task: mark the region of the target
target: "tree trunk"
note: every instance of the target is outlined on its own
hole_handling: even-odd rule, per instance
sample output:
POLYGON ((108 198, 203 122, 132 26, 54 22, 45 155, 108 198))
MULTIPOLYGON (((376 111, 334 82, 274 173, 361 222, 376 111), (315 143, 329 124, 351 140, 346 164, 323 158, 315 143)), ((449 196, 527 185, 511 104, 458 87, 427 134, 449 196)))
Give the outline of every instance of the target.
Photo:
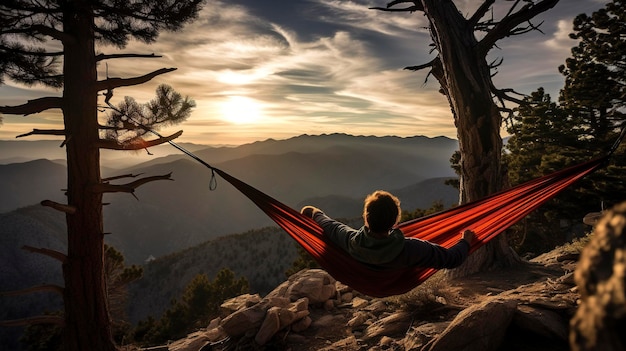
POLYGON ((94 89, 97 78, 92 11, 87 0, 77 0, 66 3, 67 8, 64 14, 64 33, 69 36, 64 42, 64 74, 63 111, 66 134, 66 142, 68 175, 67 194, 69 204, 77 209, 75 213, 66 215, 68 234, 68 246, 67 259, 63 266, 65 286, 64 293, 65 315, 66 325, 63 338, 64 350, 116 350, 112 335, 107 302, 104 269, 102 194, 92 190, 93 186, 101 182, 99 162, 99 150, 95 145, 99 138, 97 111, 97 93, 94 89))
MULTIPOLYGON (((461 155, 460 199, 462 203, 477 200, 499 190, 502 182, 500 166, 502 143, 500 132, 502 119, 498 109, 491 95, 491 82, 490 69, 486 61, 485 53, 477 52, 478 45, 473 29, 462 16, 451 0, 424 0, 424 9, 431 25, 431 35, 439 53, 432 70, 442 87, 442 92, 447 98, 451 107, 457 129, 461 155)), ((462 266, 450 273, 453 276, 464 276, 497 265, 508 265, 518 260, 509 248, 505 235, 500 235, 474 253, 462 266)))

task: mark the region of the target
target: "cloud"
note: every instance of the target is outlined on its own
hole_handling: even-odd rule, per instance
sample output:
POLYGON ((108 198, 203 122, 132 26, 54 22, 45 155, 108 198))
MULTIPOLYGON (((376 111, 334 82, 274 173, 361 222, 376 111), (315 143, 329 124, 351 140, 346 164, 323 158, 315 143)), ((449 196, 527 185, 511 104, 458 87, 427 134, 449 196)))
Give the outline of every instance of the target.
MULTIPOLYGON (((181 141, 233 144, 267 138, 287 137, 303 133, 313 134, 339 132, 378 135, 398 135, 457 136, 447 100, 437 92, 439 84, 433 77, 424 85, 427 71, 411 72, 401 68, 428 62, 433 56, 428 45, 431 41, 425 17, 420 13, 394 13, 367 9, 373 6, 385 6, 387 2, 380 0, 312 0, 277 3, 255 0, 207 1, 198 19, 177 32, 163 32, 155 43, 149 45, 132 40, 122 52, 163 55, 153 59, 115 59, 99 66, 99 77, 134 77, 165 67, 177 67, 176 71, 159 76, 144 85, 115 89, 114 101, 121 101, 127 94, 142 103, 151 99, 158 84, 168 84, 178 91, 196 100, 198 106, 187 122, 171 130, 185 129, 181 141), (238 113, 232 103, 229 113, 227 107, 231 101, 246 101, 251 115, 259 116, 244 123, 232 118, 232 113, 238 113)), ((505 58, 495 79, 499 88, 512 88, 527 94, 541 85, 556 92, 563 82, 556 69, 569 54, 568 27, 577 11, 595 10, 599 5, 592 0, 585 0, 559 6, 542 17, 544 34, 532 33, 503 40, 492 52, 489 59, 505 58)), ((15 104, 36 97, 59 93, 13 85, 0 87, 3 104, 15 104)), ((10 123, 24 123, 24 119, 5 117, 5 123, 0 128, 0 138, 12 138, 17 126, 6 127, 10 123)), ((478 0, 454 1, 463 15, 467 16, 477 9, 478 0)), ((121 52, 111 47, 102 47, 98 50, 105 53, 121 52)), ((41 121, 59 121, 58 115, 41 121)), ((33 126, 21 125, 22 130, 33 126)))

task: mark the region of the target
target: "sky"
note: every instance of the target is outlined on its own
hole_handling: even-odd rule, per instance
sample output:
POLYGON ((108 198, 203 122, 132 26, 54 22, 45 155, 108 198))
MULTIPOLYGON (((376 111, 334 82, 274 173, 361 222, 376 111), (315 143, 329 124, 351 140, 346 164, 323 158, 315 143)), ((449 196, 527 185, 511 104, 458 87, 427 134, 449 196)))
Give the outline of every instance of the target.
MULTIPOLYGON (((456 137, 456 129, 446 98, 438 92, 439 84, 433 77, 427 79, 427 71, 412 72, 402 68, 428 62, 434 57, 429 46, 431 42, 423 13, 393 13, 367 9, 376 6, 385 7, 387 0, 294 0, 288 1, 231 0, 207 1, 198 19, 177 32, 163 32, 152 45, 132 41, 123 51, 110 46, 98 47, 99 51, 107 54, 119 52, 162 55, 153 59, 115 59, 99 66, 99 78, 139 76, 163 67, 176 67, 175 71, 158 77, 143 85, 116 89, 112 101, 115 105, 130 95, 139 102, 147 102, 153 97, 157 84, 168 84, 180 93, 193 99, 197 105, 189 119, 178 125, 159 130, 162 135, 183 129, 183 135, 175 141, 211 145, 238 145, 271 138, 284 139, 303 134, 345 133, 354 135, 456 137)), ((488 56, 488 60, 504 60, 493 80, 498 88, 510 88, 527 95, 542 86, 556 101, 564 80, 557 68, 565 61, 576 42, 568 37, 574 17, 581 13, 589 14, 603 7, 607 0, 561 0, 554 8, 532 20, 533 24, 541 24, 541 30, 501 40, 488 56)), ((0 131, 0 140, 10 140, 35 128, 62 128, 62 116, 58 110, 24 117, 4 115, 0 131)), ((57 95, 61 92, 38 86, 26 87, 7 81, 0 88, 0 105, 16 105, 37 97, 57 95)), ((482 1, 458 0, 454 3, 467 18, 482 1)), ((498 0, 497 4, 508 7, 515 2, 498 0)), ((45 138, 38 136, 20 140, 36 140, 45 138)))

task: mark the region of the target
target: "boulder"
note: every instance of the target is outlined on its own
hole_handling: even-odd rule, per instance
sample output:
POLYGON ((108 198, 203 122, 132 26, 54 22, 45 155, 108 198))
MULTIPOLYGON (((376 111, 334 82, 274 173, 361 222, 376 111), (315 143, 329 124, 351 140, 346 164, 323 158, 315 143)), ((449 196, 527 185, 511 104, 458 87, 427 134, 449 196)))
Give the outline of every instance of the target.
POLYGON ((476 351, 494 351, 498 349, 513 318, 517 305, 517 301, 495 297, 480 304, 471 306, 458 314, 444 331, 430 342, 424 350, 431 351, 444 351, 453 350, 476 351))
POLYGON ((289 298, 292 302, 304 297, 308 298, 310 304, 318 304, 322 305, 331 298, 337 296, 336 281, 327 272, 320 269, 311 269, 307 270, 303 270, 291 276, 287 281, 280 285, 267 295, 266 298, 271 297, 280 297, 289 298))
POLYGON ((229 299, 223 302, 220 306, 220 316, 225 317, 243 308, 250 307, 260 302, 261 298, 259 294, 253 294, 255 295, 248 294, 245 294, 229 299))

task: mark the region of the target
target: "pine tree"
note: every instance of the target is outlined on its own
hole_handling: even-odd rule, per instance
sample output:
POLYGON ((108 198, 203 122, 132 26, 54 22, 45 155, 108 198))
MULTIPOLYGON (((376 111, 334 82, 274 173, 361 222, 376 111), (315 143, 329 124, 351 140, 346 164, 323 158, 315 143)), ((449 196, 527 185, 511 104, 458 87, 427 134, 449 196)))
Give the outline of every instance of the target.
POLYGON ((571 50, 572 56, 558 69, 565 77, 565 87, 561 92, 560 101, 562 106, 584 119, 587 135, 596 141, 596 146, 605 148, 611 145, 615 137, 615 127, 625 120, 624 109, 626 105, 626 41, 624 37, 626 30, 626 2, 619 0, 615 0, 606 4, 605 8, 598 10, 590 16, 583 14, 576 17, 574 21, 574 33, 570 34, 570 38, 579 40, 579 44, 571 50))
POLYGON ((159 89, 157 101, 169 106, 168 113, 151 103, 141 108, 138 115, 146 118, 134 124, 121 120, 119 124, 104 126, 99 124, 99 96, 105 95, 104 103, 122 116, 127 111, 111 105, 114 89, 121 87, 142 84, 164 73, 171 72, 175 68, 163 68, 138 77, 98 79, 98 65, 110 59, 152 58, 158 56, 138 54, 111 54, 97 53, 107 46, 124 48, 131 38, 147 43, 154 42, 161 30, 177 30, 197 16, 202 0, 119 1, 109 0, 9 0, 0 2, 0 84, 9 79, 26 85, 41 84, 62 89, 62 96, 41 97, 17 106, 0 106, 0 113, 27 115, 43 112, 52 109, 61 109, 65 128, 59 130, 37 129, 24 135, 58 135, 64 139, 62 145, 66 148, 68 176, 66 204, 45 201, 41 203, 63 212, 66 217, 68 232, 68 252, 62 253, 47 249, 28 248, 34 252, 45 254, 62 262, 65 283, 62 290, 65 308, 63 317, 44 319, 49 322, 63 325, 63 346, 65 350, 115 350, 105 289, 102 199, 104 194, 110 192, 132 192, 141 185, 154 180, 169 179, 169 175, 149 177, 118 185, 112 184, 113 179, 102 179, 100 173, 100 149, 132 150, 160 144, 177 137, 180 133, 150 141, 135 142, 140 140, 136 138, 117 140, 102 138, 103 130, 137 130, 137 124, 163 121, 155 116, 173 115, 180 121, 188 115, 193 103, 187 99, 180 99, 169 89, 159 89))
MULTIPOLYGON (((514 186, 564 168, 587 159, 584 139, 579 138, 580 122, 567 114, 543 89, 540 88, 525 99, 525 103, 515 110, 515 114, 508 128, 510 135, 503 158, 506 165, 510 185, 514 186)), ((544 252, 565 241, 565 232, 560 231, 560 220, 576 218, 581 210, 577 200, 577 194, 571 189, 565 189, 555 198, 530 215, 522 222, 513 227, 510 235, 516 249, 522 252, 544 252)))
MULTIPOLYGON (((581 136, 586 142, 585 146, 591 156, 601 155, 611 148, 621 130, 626 127, 626 2, 622 0, 613 0, 590 15, 582 14, 574 19, 574 33, 570 34, 571 38, 579 40, 579 44, 571 50, 572 55, 559 69, 565 77, 565 86, 560 95, 560 103, 573 116, 579 118, 581 125, 581 136)), ((621 147, 615 152, 608 167, 589 177, 594 185, 584 188, 587 198, 594 206, 589 211, 599 211, 603 204, 606 208, 624 200, 622 193, 626 192, 624 177, 626 173, 626 161, 624 157, 626 146, 623 142, 621 147)))

